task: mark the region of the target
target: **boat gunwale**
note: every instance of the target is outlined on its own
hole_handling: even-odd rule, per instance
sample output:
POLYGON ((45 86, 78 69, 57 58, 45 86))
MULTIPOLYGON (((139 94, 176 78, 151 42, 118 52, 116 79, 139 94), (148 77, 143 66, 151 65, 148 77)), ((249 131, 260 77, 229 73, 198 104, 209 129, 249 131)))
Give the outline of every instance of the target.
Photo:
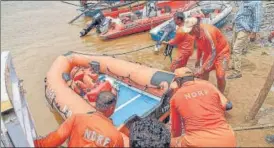
MULTIPOLYGON (((168 102, 167 99, 171 99, 165 96, 165 93, 168 91, 166 90, 162 92, 161 91, 161 95, 157 97, 161 98, 159 102, 151 109, 145 113, 141 116, 139 116, 136 114, 134 114, 124 121, 124 123, 117 127, 116 127, 119 131, 124 133, 127 134, 128 129, 130 126, 133 119, 138 118, 144 118, 148 116, 154 116, 158 119, 160 120, 161 119, 165 116, 166 117, 168 117, 169 113, 169 100, 168 102), (164 107, 165 109, 167 105, 168 109, 168 110, 163 110, 164 107)), ((61 109, 59 105, 57 106, 58 103, 54 97, 54 99, 48 98, 46 91, 51 88, 48 85, 46 80, 45 83, 45 96, 48 104, 52 106, 49 108, 53 109, 59 113, 64 120, 68 118, 66 115, 69 110, 68 109, 65 113, 63 110, 65 109, 61 109)), ((67 52, 69 53, 65 53, 63 56, 59 56, 56 60, 60 58, 62 59, 60 60, 64 60, 66 59, 69 63, 73 62, 71 61, 74 56, 82 56, 87 58, 88 60, 90 56, 86 55, 76 54, 72 52, 67 52)), ((66 104, 65 106, 64 101, 61 106, 64 108, 65 108, 66 104)), ((91 108, 95 109, 94 106, 93 106, 88 103, 86 104, 89 104, 91 108)), ((125 61, 130 63, 137 64, 129 61, 125 61)), ((151 68, 152 67, 148 67, 144 65, 140 65, 149 68, 151 68)), ((112 76, 106 73, 104 73, 108 76, 112 76)), ((106 57, 111 58, 110 56, 104 56, 106 57)), ((105 55, 97 55, 99 56, 103 56, 105 55)), ((120 83, 122 81, 118 79, 120 83)), ((142 91, 144 92, 149 94, 148 92, 142 91)), ((160 71, 162 71, 157 69, 155 70, 160 71)), ((53 65, 55 63, 54 61, 53 65)), ((153 69, 155 69, 156 68, 152 68, 153 69)), ((134 87, 133 85, 132 89, 134 87)), ((122 59, 117 59, 120 60, 122 59)))

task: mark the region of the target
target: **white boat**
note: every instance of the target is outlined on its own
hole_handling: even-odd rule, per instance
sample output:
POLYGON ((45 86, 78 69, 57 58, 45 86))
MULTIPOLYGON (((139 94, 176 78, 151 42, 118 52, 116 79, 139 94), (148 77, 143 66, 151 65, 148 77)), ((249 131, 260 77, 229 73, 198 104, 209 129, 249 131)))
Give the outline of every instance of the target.
POLYGON ((22 80, 19 80, 14 69, 10 52, 6 51, 1 53, 1 147, 34 147, 33 141, 36 137, 36 132, 33 120, 29 110, 28 105, 24 96, 24 90, 22 84, 22 80))
MULTIPOLYGON (((186 18, 201 14, 206 16, 201 19, 201 23, 210 24, 214 25, 219 28, 223 26, 226 22, 226 18, 228 17, 232 10, 232 6, 227 3, 220 2, 216 1, 202 1, 197 4, 199 5, 190 10, 184 12, 184 14, 186 18), (215 11, 216 9, 220 10, 220 13, 214 13, 214 9, 215 11)), ((167 41, 175 37, 176 27, 176 25, 173 19, 171 19, 167 21, 150 30, 150 35, 153 40, 158 42, 155 50, 158 50, 161 41, 167 41)))

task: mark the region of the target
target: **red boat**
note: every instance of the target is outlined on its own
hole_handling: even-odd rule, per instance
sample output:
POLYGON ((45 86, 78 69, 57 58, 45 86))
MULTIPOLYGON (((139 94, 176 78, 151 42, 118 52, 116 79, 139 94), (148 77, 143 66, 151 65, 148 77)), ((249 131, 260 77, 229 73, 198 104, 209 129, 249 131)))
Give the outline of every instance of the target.
POLYGON ((112 39, 135 33, 141 32, 149 30, 158 25, 173 17, 173 14, 177 11, 183 11, 188 10, 194 6, 198 1, 157 1, 155 2, 147 2, 146 6, 142 5, 136 7, 128 8, 121 9, 116 11, 106 12, 94 16, 93 21, 88 27, 81 32, 81 36, 86 35, 92 28, 96 27, 99 32, 99 37, 104 40, 108 39, 112 39))
MULTIPOLYGON (((129 10, 125 12, 121 13, 115 12, 110 12, 109 14, 105 13, 105 16, 112 16, 111 21, 112 19, 112 23, 106 32, 102 33, 99 34, 100 38, 104 40, 107 39, 112 39, 131 34, 145 31, 149 30, 171 18, 176 11, 183 11, 187 10, 196 4, 196 1, 167 1, 169 2, 162 1, 158 1, 160 2, 156 2, 156 6, 154 10, 150 11, 150 12, 154 12, 154 13, 150 15, 145 15, 149 13, 143 12, 149 10, 149 7, 145 7, 141 8, 141 7, 133 12, 129 10), (140 15, 138 17, 138 11, 140 15)), ((136 10, 139 7, 135 7, 136 10)))

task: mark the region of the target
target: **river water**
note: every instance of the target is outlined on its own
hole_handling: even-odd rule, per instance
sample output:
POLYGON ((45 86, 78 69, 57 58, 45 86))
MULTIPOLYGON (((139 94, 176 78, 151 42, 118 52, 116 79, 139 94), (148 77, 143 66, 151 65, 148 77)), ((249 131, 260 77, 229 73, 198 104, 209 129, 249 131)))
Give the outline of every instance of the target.
MULTIPOLYGON (((11 52, 16 70, 19 77, 25 81, 23 83, 26 90, 26 97, 36 125, 38 134, 44 135, 57 128, 58 127, 58 123, 54 116, 47 107, 44 95, 44 79, 46 74, 54 60, 60 55, 72 50, 81 52, 98 53, 106 52, 109 53, 118 53, 132 50, 151 45, 154 43, 150 38, 149 33, 145 32, 109 41, 103 41, 99 40, 94 32, 84 38, 79 38, 79 33, 85 25, 87 18, 82 17, 70 25, 67 23, 81 12, 76 11, 77 7, 63 3, 59 1, 1 1, 1 51, 9 51, 11 52)), ((157 55, 153 54, 152 48, 139 52, 118 57, 123 59, 140 62, 160 69, 167 68, 170 63, 168 57, 165 61, 161 54, 157 55)))

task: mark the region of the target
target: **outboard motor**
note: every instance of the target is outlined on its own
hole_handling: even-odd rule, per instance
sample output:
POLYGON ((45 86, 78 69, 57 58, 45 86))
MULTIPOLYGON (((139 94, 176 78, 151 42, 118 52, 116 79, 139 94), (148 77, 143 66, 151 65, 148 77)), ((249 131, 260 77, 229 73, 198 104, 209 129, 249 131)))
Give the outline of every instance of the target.
POLYGON ((84 36, 94 28, 99 26, 103 21, 104 23, 105 17, 101 11, 99 11, 93 18, 93 20, 91 24, 90 24, 80 32, 80 37, 83 37, 84 36))

